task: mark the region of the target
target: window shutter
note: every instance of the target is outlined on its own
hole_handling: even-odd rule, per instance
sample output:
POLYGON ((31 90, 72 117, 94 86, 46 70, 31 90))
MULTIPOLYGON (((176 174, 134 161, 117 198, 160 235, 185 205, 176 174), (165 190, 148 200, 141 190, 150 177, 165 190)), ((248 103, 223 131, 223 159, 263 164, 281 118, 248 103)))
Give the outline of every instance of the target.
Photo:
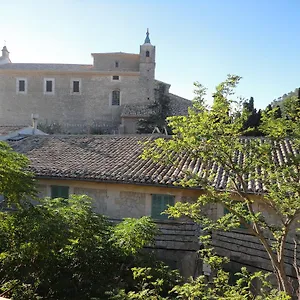
POLYGON ((167 209, 168 205, 174 205, 174 196, 170 195, 165 195, 153 194, 152 197, 152 210, 151 214, 152 218, 157 219, 168 219, 168 215, 162 214, 160 213, 167 209))
POLYGON ((69 196, 69 187, 67 186, 51 186, 51 198, 63 198, 67 199, 69 196))

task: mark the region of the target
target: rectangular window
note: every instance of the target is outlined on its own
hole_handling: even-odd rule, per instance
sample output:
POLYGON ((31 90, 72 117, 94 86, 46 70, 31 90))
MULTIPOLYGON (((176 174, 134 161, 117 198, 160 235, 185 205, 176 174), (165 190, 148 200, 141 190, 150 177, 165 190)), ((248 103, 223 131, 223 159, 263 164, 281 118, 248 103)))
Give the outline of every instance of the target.
POLYGON ((25 78, 17 78, 16 83, 16 92, 22 94, 26 94, 27 92, 27 79, 25 78))
POLYGON ((55 86, 54 88, 55 83, 54 78, 44 78, 44 94, 54 94, 54 90, 55 86))
POLYGON ((119 62, 117 61, 115 61, 115 67, 118 68, 119 66, 119 62))
POLYGON ((79 93, 80 91, 80 82, 78 81, 73 81, 73 93, 79 93))
POLYGON ((52 87, 53 89, 52 85, 52 81, 47 80, 46 83, 46 92, 52 92, 52 87))
POLYGON ((120 104, 120 91, 116 90, 117 91, 113 91, 112 94, 112 105, 115 106, 119 106, 120 104))
POLYGON ((152 204, 151 217, 155 219, 168 219, 168 215, 164 214, 160 214, 167 209, 168 205, 172 206, 175 202, 175 196, 171 195, 159 194, 153 194, 152 197, 152 204))
POLYGON ((51 198, 63 198, 67 199, 69 196, 69 187, 67 186, 57 186, 53 185, 52 187, 51 185, 51 198))
POLYGON ((25 92, 25 80, 19 80, 19 92, 25 92))
POLYGON ((119 80, 119 76, 115 75, 111 78, 114 80, 119 80))

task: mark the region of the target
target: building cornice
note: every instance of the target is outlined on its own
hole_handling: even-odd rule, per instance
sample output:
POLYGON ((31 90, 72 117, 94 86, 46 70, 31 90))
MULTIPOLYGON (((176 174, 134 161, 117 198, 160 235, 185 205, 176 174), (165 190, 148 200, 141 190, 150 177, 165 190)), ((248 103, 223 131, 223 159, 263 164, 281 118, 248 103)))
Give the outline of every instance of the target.
POLYGON ((137 71, 122 71, 118 70, 114 71, 69 71, 47 70, 22 70, 0 69, 0 74, 21 75, 25 76, 23 75, 36 74, 47 74, 56 75, 54 74, 61 75, 72 75, 76 74, 76 76, 80 75, 81 76, 110 76, 114 75, 125 76, 139 76, 141 72, 137 71))

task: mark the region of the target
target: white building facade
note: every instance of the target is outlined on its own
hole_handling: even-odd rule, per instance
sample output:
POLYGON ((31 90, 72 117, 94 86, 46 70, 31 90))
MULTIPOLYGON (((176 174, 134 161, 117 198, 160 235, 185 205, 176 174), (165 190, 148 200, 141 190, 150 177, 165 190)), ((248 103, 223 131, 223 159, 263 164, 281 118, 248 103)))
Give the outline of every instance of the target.
MULTIPOLYGON (((151 44, 148 30, 145 41, 141 46, 139 54, 135 54, 119 52, 113 53, 92 53, 93 61, 92 65, 69 64, 11 63, 6 45, 3 47, 0 59, 0 125, 24 125, 29 123, 31 114, 39 114, 39 123, 49 126, 55 125, 63 132, 80 133, 95 128, 107 133, 115 132, 128 133, 135 133, 134 125, 138 118, 128 118, 122 119, 122 111, 126 105, 146 105, 154 100, 154 90, 158 83, 155 79, 155 47, 151 44), (126 122, 130 123, 127 127, 126 122)), ((170 86, 166 84, 167 92, 170 86)))

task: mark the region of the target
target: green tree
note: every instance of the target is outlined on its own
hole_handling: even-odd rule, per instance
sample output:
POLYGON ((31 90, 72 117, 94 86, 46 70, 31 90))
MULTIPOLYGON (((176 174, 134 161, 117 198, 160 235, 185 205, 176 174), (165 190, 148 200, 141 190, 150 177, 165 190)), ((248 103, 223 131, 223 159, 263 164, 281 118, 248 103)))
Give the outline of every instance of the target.
POLYGON ((110 295, 106 294, 120 286, 126 288, 131 283, 130 269, 136 265, 139 254, 145 244, 151 242, 155 233, 155 227, 149 218, 126 220, 126 224, 112 225, 104 217, 93 212, 90 199, 85 196, 73 196, 68 199, 52 199, 48 198, 41 200, 40 204, 19 209, 14 212, 0 212, 0 266, 1 292, 15 299, 88 299, 108 299, 110 295), (135 233, 135 244, 131 243, 133 232, 135 233), (122 237, 122 242, 119 241, 120 231, 124 233, 122 237))
POLYGON ((136 286, 135 290, 126 292, 122 290, 118 292, 120 293, 111 299, 116 300, 134 300, 132 299, 146 300, 150 299, 155 300, 169 300, 173 299, 190 300, 227 300, 231 299, 240 300, 290 300, 291 298, 283 292, 273 289, 268 279, 269 274, 265 274, 258 272, 251 274, 243 267, 239 273, 236 273, 237 280, 235 284, 231 284, 229 273, 221 269, 216 272, 215 276, 210 280, 203 275, 199 276, 195 279, 191 277, 185 282, 181 279, 172 271, 167 268, 160 269, 160 274, 155 274, 159 276, 153 276, 153 269, 149 268, 133 268, 133 277, 136 282, 136 286), (261 286, 260 291, 255 291, 254 286, 254 281, 259 281, 261 286), (163 287, 171 283, 168 291, 164 291, 163 287))
POLYGON ((168 132, 168 127, 166 119, 170 113, 170 108, 169 106, 170 102, 170 98, 167 94, 165 85, 161 83, 155 91, 155 97, 154 102, 148 105, 148 108, 151 114, 147 118, 139 120, 137 132, 140 133, 152 133, 156 128, 162 133, 168 132))
POLYGON ((256 109, 254 106, 254 98, 252 97, 251 96, 249 100, 244 102, 243 105, 243 113, 247 115, 244 122, 242 129, 245 134, 245 135, 252 136, 260 136, 263 134, 259 131, 259 127, 261 122, 261 111, 256 109))
POLYGON ((19 205, 27 203, 29 199, 35 198, 36 194, 34 178, 32 173, 28 171, 29 161, 25 156, 17 153, 13 151, 11 147, 7 144, 0 141, 0 194, 5 200, 8 205, 19 205))
MULTIPOLYGON (((245 119, 245 114, 234 111, 234 91, 240 80, 240 76, 228 76, 227 80, 218 85, 214 94, 214 102, 211 108, 205 105, 204 96, 205 90, 200 85, 194 107, 187 116, 174 117, 167 119, 174 134, 171 139, 158 139, 145 145, 144 156, 158 162, 172 164, 176 166, 181 162, 177 159, 183 153, 187 153, 196 160, 201 161, 205 167, 214 164, 216 168, 206 168, 200 176, 186 169, 186 176, 178 184, 191 187, 201 187, 207 192, 198 198, 196 203, 178 203, 168 209, 168 213, 175 217, 185 215, 200 223, 208 230, 229 230, 242 225, 260 241, 268 255, 277 279, 278 289, 292 296, 292 288, 288 279, 284 257, 288 236, 295 237, 295 231, 299 226, 298 222, 300 210, 300 193, 299 189, 300 175, 300 156, 299 151, 289 153, 283 162, 275 160, 274 155, 283 145, 288 137, 296 150, 300 148, 300 122, 294 122, 290 119, 276 118, 276 109, 263 113, 260 130, 266 135, 266 139, 247 139, 240 137, 244 134, 242 129, 245 119), (260 202, 268 209, 268 213, 277 218, 275 223, 269 220, 267 215, 256 209, 256 203, 249 193, 248 186, 252 181, 260 185, 261 189, 256 191, 260 202), (230 213, 215 220, 205 215, 205 205, 221 203, 230 213), (218 166, 222 167, 228 178, 228 183, 225 189, 220 189, 213 183, 218 171, 218 166), (240 201, 233 199, 236 195, 240 201), (238 158, 243 157, 242 163, 238 158)), ((293 119, 299 120, 299 111, 292 111, 293 119)))

